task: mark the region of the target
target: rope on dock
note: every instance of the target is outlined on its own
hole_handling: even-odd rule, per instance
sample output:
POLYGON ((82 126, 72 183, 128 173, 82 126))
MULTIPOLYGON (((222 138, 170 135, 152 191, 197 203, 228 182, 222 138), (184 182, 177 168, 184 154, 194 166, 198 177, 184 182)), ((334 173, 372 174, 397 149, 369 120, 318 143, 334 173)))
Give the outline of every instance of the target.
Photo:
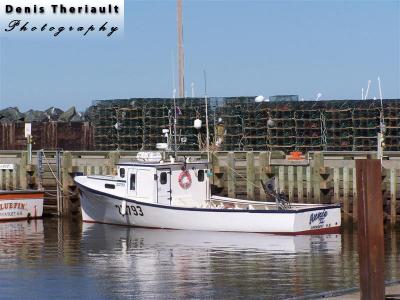
MULTIPOLYGON (((63 188, 63 185, 59 180, 52 169, 48 159, 47 158, 44 152, 43 153, 43 158, 45 159, 46 163, 49 168, 50 171, 52 175, 56 181, 57 185, 62 189, 63 195, 63 196, 66 195, 73 196, 77 196, 78 194, 78 192, 72 192, 68 190, 65 191, 63 188)), ((49 193, 46 193, 49 195, 55 197, 58 195, 53 195, 49 193)))

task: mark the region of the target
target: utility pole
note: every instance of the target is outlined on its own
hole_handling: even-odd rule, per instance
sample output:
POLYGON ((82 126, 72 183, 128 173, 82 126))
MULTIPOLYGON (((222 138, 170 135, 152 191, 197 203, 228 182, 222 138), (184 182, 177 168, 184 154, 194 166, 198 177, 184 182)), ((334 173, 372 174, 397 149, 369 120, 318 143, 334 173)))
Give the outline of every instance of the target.
POLYGON ((178 76, 179 88, 179 92, 178 94, 179 98, 184 98, 185 91, 184 84, 184 57, 183 36, 183 27, 182 6, 182 0, 177 0, 177 23, 178 45, 178 76))

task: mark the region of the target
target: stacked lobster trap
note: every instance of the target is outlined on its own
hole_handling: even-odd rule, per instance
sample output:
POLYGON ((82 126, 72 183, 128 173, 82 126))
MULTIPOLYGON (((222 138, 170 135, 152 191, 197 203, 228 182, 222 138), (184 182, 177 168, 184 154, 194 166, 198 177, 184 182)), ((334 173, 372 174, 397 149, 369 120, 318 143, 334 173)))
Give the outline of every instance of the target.
MULTIPOLYGON (((377 134, 384 123, 385 130, 385 150, 400 151, 400 100, 383 100, 382 105, 379 100, 296 101, 274 102, 256 102, 254 97, 230 97, 226 98, 211 98, 207 100, 211 150, 232 151, 256 151, 281 150, 285 152, 298 151, 368 151, 377 149, 377 134)), ((136 99, 96 101, 88 110, 94 131, 94 149, 99 150, 154 150, 156 143, 166 142, 161 129, 168 129, 173 133, 175 116, 178 151, 204 151, 206 147, 206 107, 204 98, 196 98, 174 99, 166 98, 136 99), (201 120, 202 128, 196 129, 193 125, 196 119, 201 120)))

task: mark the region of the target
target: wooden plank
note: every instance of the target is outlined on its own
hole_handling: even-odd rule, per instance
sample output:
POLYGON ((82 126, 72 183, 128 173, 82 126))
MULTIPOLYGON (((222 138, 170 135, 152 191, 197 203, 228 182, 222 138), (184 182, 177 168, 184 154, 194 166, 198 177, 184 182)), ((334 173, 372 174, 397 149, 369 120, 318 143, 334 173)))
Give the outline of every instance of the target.
MULTIPOLYGON (((266 152, 261 152, 259 155, 259 168, 260 180, 265 183, 267 179, 266 168, 268 164, 268 153, 266 152)), ((267 198, 264 189, 261 188, 260 191, 260 199, 261 201, 265 201, 267 198)))
POLYGON ((254 158, 254 152, 247 152, 246 155, 246 167, 247 179, 246 183, 247 189, 247 198, 251 200, 254 200, 255 188, 255 177, 254 158))
POLYGON ((311 169, 310 167, 306 167, 306 197, 307 195, 306 203, 311 203, 312 201, 311 197, 312 193, 311 176, 311 169))
POLYGON ((20 178, 20 188, 23 189, 27 189, 27 158, 28 156, 26 151, 23 151, 21 154, 21 160, 19 176, 20 178))
POLYGON ((292 202, 293 202, 294 198, 294 168, 293 166, 289 166, 288 169, 288 193, 289 201, 292 202))
POLYGON ((336 203, 340 203, 340 169, 338 168, 334 168, 334 174, 333 178, 334 182, 334 202, 336 203))
POLYGON ((236 174, 234 173, 235 169, 235 161, 234 152, 229 152, 227 156, 227 175, 228 183, 227 181, 228 191, 228 197, 235 198, 236 196, 236 174))
POLYGON ((397 213, 396 215, 397 203, 397 169, 391 167, 390 172, 390 221, 391 225, 396 225, 397 213))
POLYGON ((376 159, 356 159, 357 189, 359 198, 358 207, 358 245, 360 273, 360 285, 361 299, 385 299, 384 274, 384 241, 383 218, 383 210, 381 172, 381 161, 376 159))
POLYGON ((323 153, 319 152, 315 152, 313 160, 314 164, 312 172, 313 179, 312 177, 314 188, 314 203, 321 203, 321 193, 320 186, 321 178, 320 171, 323 166, 324 166, 324 162, 323 153))
POLYGON ((347 222, 350 214, 349 205, 349 169, 348 167, 344 167, 343 170, 343 205, 344 217, 344 221, 347 222))
POLYGON ((357 185, 357 180, 356 169, 354 168, 352 169, 353 175, 353 183, 352 181, 353 187, 353 218, 354 222, 357 222, 358 216, 358 202, 357 185))
POLYGON ((5 170, 1 170, 0 168, 0 186, 1 190, 5 190, 5 170))
MULTIPOLYGON (((213 173, 212 180, 212 184, 220 188, 223 188, 224 186, 223 177, 223 173, 220 164, 220 159, 217 154, 218 153, 212 153, 212 175, 213 173)), ((107 166, 105 171, 108 175, 107 171, 108 173, 107 166)))
POLYGON ((297 194, 299 204, 304 202, 303 197, 303 167, 301 166, 297 166, 297 194))
POLYGON ((70 152, 67 151, 63 153, 62 162, 62 181, 63 187, 62 185, 63 190, 62 194, 63 194, 61 203, 61 207, 57 208, 59 209, 59 213, 64 216, 68 216, 72 214, 72 204, 70 200, 69 192, 70 192, 69 186, 72 179, 70 175, 70 171, 72 170, 72 156, 70 152))
POLYGON ((5 188, 6 190, 10 190, 11 184, 10 175, 11 171, 9 170, 5 170, 5 188))
POLYGON ((109 157, 108 163, 111 169, 111 173, 108 175, 116 175, 117 173, 116 169, 117 171, 116 165, 119 161, 120 157, 120 155, 119 151, 113 151, 108 153, 108 159, 109 157))
POLYGON ((279 166, 278 178, 279 186, 279 192, 285 192, 285 167, 283 166, 279 166))
POLYGON ((18 188, 17 177, 18 172, 19 168, 19 167, 20 166, 16 165, 12 173, 12 189, 15 190, 18 188))

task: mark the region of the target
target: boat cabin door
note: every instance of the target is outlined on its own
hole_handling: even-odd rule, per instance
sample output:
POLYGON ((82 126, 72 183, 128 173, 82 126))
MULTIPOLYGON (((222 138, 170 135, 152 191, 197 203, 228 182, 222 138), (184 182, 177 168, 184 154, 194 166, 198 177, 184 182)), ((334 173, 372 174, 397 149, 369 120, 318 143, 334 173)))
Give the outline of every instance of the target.
POLYGON ((128 197, 131 196, 136 196, 137 194, 137 184, 136 186, 137 178, 137 171, 135 170, 130 170, 128 171, 127 184, 127 193, 128 197))
POLYGON ((158 169, 157 172, 157 201, 159 204, 170 205, 171 203, 172 197, 171 192, 172 194, 171 187, 171 170, 169 169, 158 169))

